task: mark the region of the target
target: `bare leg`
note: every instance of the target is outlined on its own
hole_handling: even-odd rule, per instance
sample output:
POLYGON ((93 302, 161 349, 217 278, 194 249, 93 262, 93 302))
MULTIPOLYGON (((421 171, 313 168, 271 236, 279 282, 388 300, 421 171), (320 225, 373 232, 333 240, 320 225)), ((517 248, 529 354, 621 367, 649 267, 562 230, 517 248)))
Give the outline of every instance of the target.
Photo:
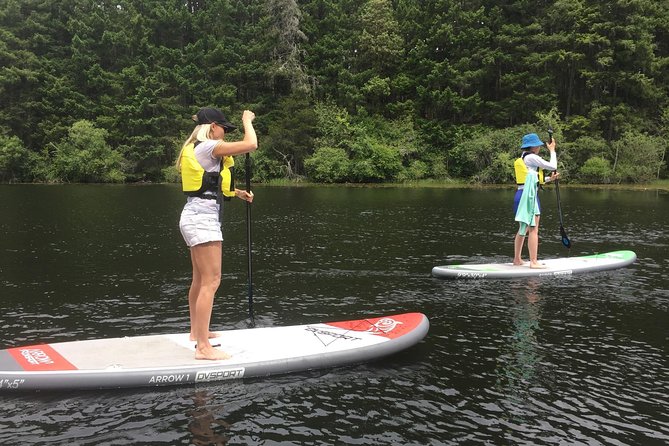
MULTIPOLYGON (((197 298, 200 292, 201 286, 201 278, 199 270, 196 267, 192 252, 191 250, 191 258, 193 270, 193 278, 189 292, 188 298, 189 300, 189 306, 191 326, 189 338, 192 342, 197 339, 193 330, 196 325, 196 314, 195 310, 196 306, 197 298)), ((215 338, 221 336, 217 333, 213 332, 209 332, 208 338, 215 338)))
MULTIPOLYGON (((221 334, 216 332, 211 332, 210 330, 208 337, 210 339, 212 339, 217 338, 221 336, 221 334)), ((195 341, 196 339, 195 335, 194 335, 191 330, 191 333, 188 340, 195 341)))
POLYGON ((514 256, 513 265, 519 266, 523 265, 522 256, 522 250, 525 240, 525 236, 521 235, 516 231, 514 242, 514 256))
POLYGON ((530 268, 544 268, 546 267, 538 262, 539 226, 539 222, 540 216, 536 215, 535 218, 535 226, 528 229, 528 247, 530 259, 530 268))
POLYGON ((197 344, 195 355, 196 359, 220 360, 231 358, 228 354, 213 348, 209 342, 210 334, 209 328, 213 305, 214 295, 220 284, 221 272, 221 242, 211 242, 191 247, 191 255, 194 269, 193 276, 193 284, 198 283, 199 287, 191 289, 189 293, 189 303, 192 323, 191 332, 194 336, 197 344))
POLYGON ((195 263, 194 255, 191 249, 191 258, 193 274, 192 281, 188 296, 190 317, 191 326, 190 331, 190 340, 193 341, 195 340, 194 328, 196 325, 196 317, 195 308, 198 296, 200 291, 201 285, 200 286, 201 280, 200 275, 195 263))

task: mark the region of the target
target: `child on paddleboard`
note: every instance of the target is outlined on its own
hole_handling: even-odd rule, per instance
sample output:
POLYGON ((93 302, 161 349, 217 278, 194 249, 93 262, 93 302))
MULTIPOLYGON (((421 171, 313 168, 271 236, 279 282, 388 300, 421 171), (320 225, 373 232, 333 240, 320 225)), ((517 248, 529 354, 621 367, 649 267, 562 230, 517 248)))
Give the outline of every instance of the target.
POLYGON ((528 238, 528 248, 530 260, 530 268, 540 268, 544 266, 538 262, 538 253, 540 209, 538 193, 539 185, 543 183, 543 170, 554 171, 546 181, 555 181, 558 177, 557 166, 556 143, 552 137, 550 142, 544 144, 536 133, 531 133, 523 136, 521 143, 522 154, 514 163, 515 176, 518 187, 514 199, 514 207, 515 221, 519 222, 519 227, 514 240, 514 254, 513 265, 524 265, 521 256, 526 234, 528 238), (550 160, 546 161, 537 154, 545 144, 550 153, 550 160))

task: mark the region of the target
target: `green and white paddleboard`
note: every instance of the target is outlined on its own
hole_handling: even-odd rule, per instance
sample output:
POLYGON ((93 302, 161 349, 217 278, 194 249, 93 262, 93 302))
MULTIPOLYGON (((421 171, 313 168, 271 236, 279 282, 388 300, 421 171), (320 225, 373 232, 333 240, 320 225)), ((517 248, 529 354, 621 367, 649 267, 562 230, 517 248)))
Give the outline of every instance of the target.
POLYGON ((545 267, 541 269, 531 269, 528 262, 521 266, 516 266, 510 263, 466 264, 455 265, 437 266, 432 269, 432 275, 437 278, 444 279, 507 279, 529 277, 555 277, 576 274, 587 273, 620 268, 630 265, 636 260, 636 255, 633 251, 623 250, 584 256, 541 260, 545 267))

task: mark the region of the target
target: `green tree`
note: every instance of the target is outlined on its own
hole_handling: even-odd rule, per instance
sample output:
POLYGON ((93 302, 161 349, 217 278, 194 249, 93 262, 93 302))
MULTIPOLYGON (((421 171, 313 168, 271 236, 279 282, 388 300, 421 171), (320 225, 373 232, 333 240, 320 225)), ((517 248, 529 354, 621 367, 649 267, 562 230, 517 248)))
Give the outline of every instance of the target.
POLYGON ((91 122, 83 120, 75 122, 69 132, 68 137, 58 144, 53 161, 53 169, 49 174, 52 181, 75 182, 122 182, 126 179, 123 172, 124 166, 124 160, 121 154, 113 150, 106 142, 107 130, 96 128, 91 122))
POLYGON ((303 43, 307 41, 307 37, 300 27, 300 22, 303 14, 295 0, 266 0, 265 4, 267 17, 270 22, 270 37, 274 44, 272 50, 272 62, 270 75, 276 84, 280 84, 283 78, 290 84, 290 91, 307 93, 312 89, 312 84, 303 61, 304 55, 303 43))
POLYGON ((599 130, 606 139, 611 141, 630 129, 649 130, 653 128, 657 107, 667 101, 666 93, 657 83, 656 79, 661 76, 668 52, 660 43, 667 30, 667 2, 616 0, 612 1, 598 0, 580 1, 558 0, 548 10, 547 15, 552 33, 559 45, 553 59, 561 95, 561 107, 568 118, 573 112, 589 117, 595 130, 599 130))
POLYGON ((520 141, 523 134, 537 132, 537 125, 525 125, 499 130, 485 128, 469 129, 471 133, 461 139, 449 154, 451 169, 449 173, 456 178, 466 178, 475 181, 495 183, 511 182, 513 178, 513 163, 520 154, 520 141))
POLYGON ((634 132, 629 132, 624 134, 622 138, 612 143, 613 149, 616 155, 613 167, 613 175, 618 182, 625 182, 642 183, 651 181, 657 179, 657 174, 663 161, 664 154, 667 149, 667 143, 664 138, 654 137, 646 134, 634 132))
MULTIPOLYGON (((309 176, 304 162, 321 148, 342 148, 351 163, 346 181, 382 181, 405 178, 457 176, 487 182, 504 176, 505 150, 493 151, 501 130, 514 134, 522 128, 542 129, 559 120, 559 159, 564 178, 579 171, 594 155, 609 161, 618 173, 625 165, 622 147, 613 144, 628 134, 664 135, 669 97, 669 3, 649 0, 557 0, 552 2, 427 0, 419 2, 408 0, 255 0, 243 1, 119 0, 111 3, 82 0, 0 0, 0 131, 38 160, 48 159, 76 122, 85 120, 106 131, 105 143, 124 158, 123 174, 128 181, 158 181, 173 176, 166 167, 174 163, 175 140, 183 140, 194 124, 188 119, 201 106, 220 106, 234 121, 246 107, 255 111, 262 150, 254 156, 258 178, 309 176), (331 104, 332 117, 323 118, 321 104, 331 104), (555 109, 557 119, 536 118, 555 109)), ((36 181, 46 178, 46 164, 38 162, 22 166, 33 173, 19 175, 36 181)), ((666 160, 662 156, 655 177, 666 175, 666 160)))
POLYGON ((316 150, 312 156, 305 160, 305 168, 310 178, 318 182, 333 183, 339 183, 348 181, 351 177, 351 162, 345 150, 337 147, 321 147, 316 150))
POLYGON ((25 182, 34 180, 35 168, 38 162, 37 155, 27 149, 16 136, 8 137, 0 134, 0 181, 5 182, 25 182))
POLYGON ((305 164, 308 176, 312 176, 316 163, 324 161, 323 153, 331 153, 331 149, 341 149, 337 154, 340 159, 340 153, 344 153, 350 162, 347 166, 349 172, 338 181, 369 182, 375 182, 391 180, 395 179, 402 169, 403 156, 413 153, 415 149, 410 145, 411 137, 399 138, 390 136, 396 136, 401 130, 390 132, 383 129, 387 126, 399 129, 405 129, 407 134, 411 136, 410 127, 407 123, 399 121, 388 123, 377 116, 371 116, 359 117, 355 122, 345 109, 332 104, 317 104, 316 113, 321 133, 316 140, 316 148, 313 156, 305 164), (326 152, 320 151, 327 148, 326 152))
POLYGON ((268 160, 275 160, 281 167, 281 176, 287 178, 301 178, 304 174, 304 160, 312 154, 314 146, 314 136, 317 131, 317 117, 314 111, 314 105, 307 96, 298 92, 280 99, 276 109, 267 116, 260 119, 268 123, 266 134, 261 146, 261 151, 268 160))
POLYGON ((593 156, 587 160, 579 170, 578 178, 585 183, 609 183, 611 180, 613 172, 609 161, 600 156, 593 156))
POLYGON ((356 37, 360 31, 356 18, 363 3, 358 0, 312 0, 300 5, 305 15, 303 19, 303 29, 307 39, 305 46, 305 63, 314 79, 316 86, 314 93, 319 101, 331 100, 353 112, 362 101, 360 86, 355 80, 352 70, 356 61, 358 49, 356 43, 356 37))

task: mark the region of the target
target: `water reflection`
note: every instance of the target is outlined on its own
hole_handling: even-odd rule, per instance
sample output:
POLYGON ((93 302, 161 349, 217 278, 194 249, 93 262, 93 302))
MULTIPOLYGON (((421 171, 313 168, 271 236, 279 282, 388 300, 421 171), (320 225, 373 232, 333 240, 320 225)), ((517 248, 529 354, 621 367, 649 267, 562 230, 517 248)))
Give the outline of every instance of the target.
POLYGON ((497 388, 513 401, 518 402, 524 400, 529 389, 536 384, 535 380, 539 365, 542 360, 541 348, 537 339, 537 333, 540 329, 541 316, 543 301, 539 291, 540 279, 532 278, 526 281, 520 282, 511 286, 512 293, 515 297, 510 309, 511 317, 511 333, 504 352, 498 357, 497 376, 497 388))
MULTIPOLYGON (((634 445, 669 444, 668 282, 669 194, 566 189, 562 195, 574 256, 619 249, 635 249, 639 259, 631 268, 552 280, 448 282, 430 278, 429 271, 435 264, 510 260, 510 228, 500 223, 514 190, 356 189, 334 188, 261 188, 254 216, 254 278, 256 321, 259 326, 289 325, 391 312, 422 311, 431 319, 430 332, 422 343, 402 353, 370 364, 207 386, 47 395, 0 395, 0 445, 30 445, 281 444, 414 445, 433 444, 617 444, 634 445)), ((50 341, 179 332, 187 328, 188 263, 176 223, 184 200, 178 186, 0 186, 0 209, 8 210, 0 221, 0 344, 4 346, 50 341)), ((226 215, 225 270, 213 317, 217 329, 243 328, 247 315, 245 207, 232 205, 226 215)), ((540 252, 543 259, 567 255, 560 241, 554 194, 546 197, 540 252)))
POLYGON ((510 310, 512 314, 512 331, 508 346, 509 351, 500 357, 500 362, 502 379, 506 379, 508 389, 519 389, 532 380, 536 372, 536 366, 541 360, 537 338, 541 316, 541 308, 543 304, 539 291, 539 281, 531 278, 527 283, 514 290, 515 299, 510 310))
POLYGON ((189 431, 193 434, 191 443, 200 446, 220 446, 229 443, 229 438, 224 433, 230 429, 231 424, 219 417, 219 413, 224 411, 224 407, 222 404, 210 405, 213 395, 206 391, 196 391, 192 397, 193 401, 193 408, 187 412, 191 418, 188 424, 189 431))

